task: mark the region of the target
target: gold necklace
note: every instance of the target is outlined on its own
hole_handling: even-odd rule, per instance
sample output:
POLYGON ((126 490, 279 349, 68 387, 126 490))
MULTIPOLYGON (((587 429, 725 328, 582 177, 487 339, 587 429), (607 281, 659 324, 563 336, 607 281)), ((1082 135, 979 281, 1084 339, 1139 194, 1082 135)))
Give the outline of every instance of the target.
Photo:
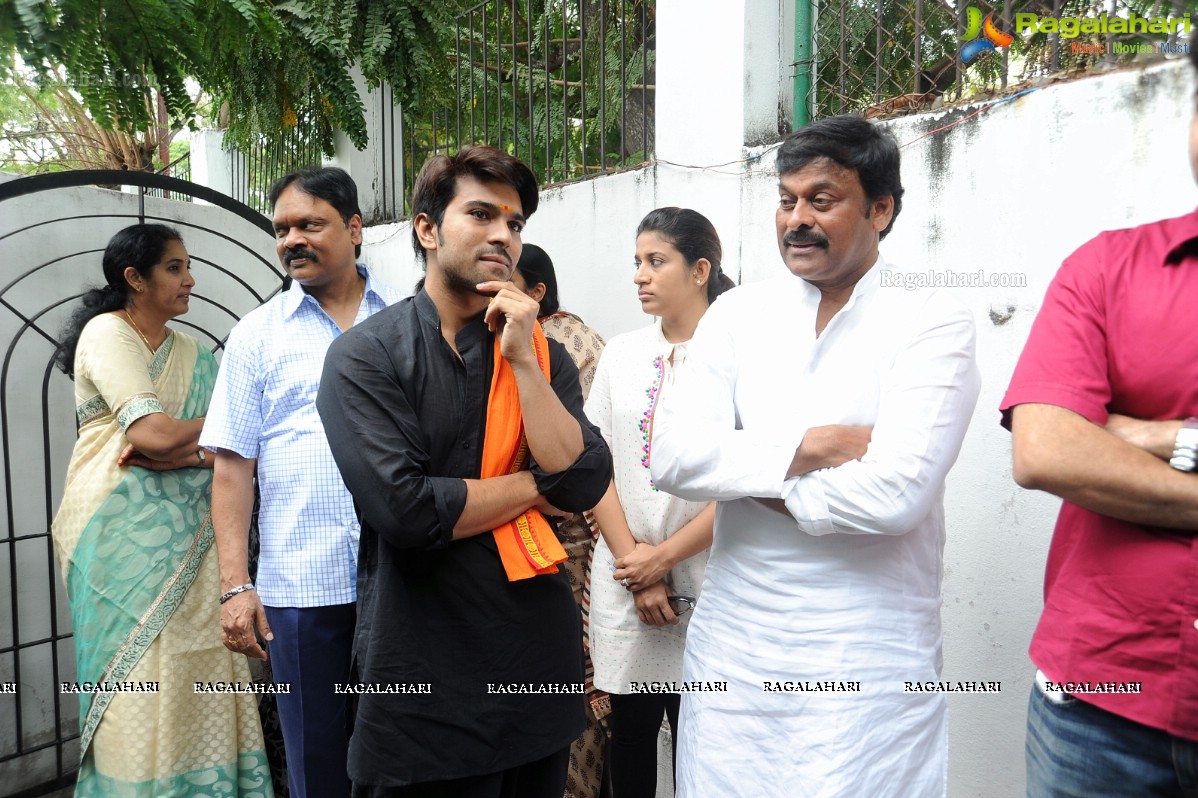
POLYGON ((122 309, 125 315, 145 344, 148 350, 152 353, 156 351, 155 347, 151 345, 147 338, 135 321, 128 309, 122 309))

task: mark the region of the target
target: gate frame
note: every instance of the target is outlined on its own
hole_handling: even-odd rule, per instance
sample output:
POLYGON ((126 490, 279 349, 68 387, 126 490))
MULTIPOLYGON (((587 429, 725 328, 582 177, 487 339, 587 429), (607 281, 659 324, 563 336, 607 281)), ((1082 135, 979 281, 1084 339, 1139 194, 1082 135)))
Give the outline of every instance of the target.
MULTIPOLYGON (((20 683, 20 651, 50 643, 57 685, 58 644, 73 637, 73 631, 64 633, 59 630, 56 585, 52 584, 49 596, 50 637, 22 642, 19 632, 16 543, 45 538, 52 571, 55 560, 50 530, 19 536, 15 535, 15 511, 13 507, 8 428, 5 423, 0 430, 0 446, 5 464, 6 534, 0 538, 0 546, 9 546, 11 644, 0 648, 0 656, 13 656, 13 676, 18 691, 11 697, 14 713, 15 749, 12 753, 0 752, 0 765, 51 748, 56 750, 56 779, 12 794, 9 798, 34 798, 74 784, 77 763, 64 766, 64 748, 67 743, 79 737, 78 730, 70 734, 63 729, 62 693, 56 695, 54 705, 55 737, 52 741, 31 746, 24 746, 20 683)), ((0 183, 0 203, 41 192, 69 188, 123 185, 139 187, 137 213, 98 213, 75 215, 71 219, 113 217, 146 220, 145 198, 148 190, 168 192, 169 202, 178 196, 200 199, 240 218, 274 238, 273 222, 250 206, 208 187, 160 174, 119 170, 79 170, 28 176, 0 183)), ((57 337, 48 333, 37 324, 37 317, 70 299, 50 305, 32 319, 9 303, 3 293, 33 272, 56 261, 51 259, 0 288, 0 305, 13 313, 23 323, 4 354, 4 378, 6 383, 8 360, 21 336, 30 329, 56 345, 57 337)), ((240 284, 261 303, 285 288, 288 281, 275 262, 264 261, 279 278, 279 286, 264 297, 233 272, 215 264, 210 264, 240 284)), ((239 241, 218 230, 167 218, 171 223, 204 231, 258 255, 239 241)), ((41 221, 0 234, 0 243, 10 237, 61 219, 41 221)), ((8 419, 8 397, 0 389, 0 413, 8 419)), ((52 360, 42 378, 43 404, 47 384, 53 368, 52 360)), ((45 466, 50 468, 49 441, 44 436, 45 466)), ((237 314, 212 299, 207 301, 237 319, 237 314)), ((217 348, 223 347, 223 341, 216 341, 217 348)))

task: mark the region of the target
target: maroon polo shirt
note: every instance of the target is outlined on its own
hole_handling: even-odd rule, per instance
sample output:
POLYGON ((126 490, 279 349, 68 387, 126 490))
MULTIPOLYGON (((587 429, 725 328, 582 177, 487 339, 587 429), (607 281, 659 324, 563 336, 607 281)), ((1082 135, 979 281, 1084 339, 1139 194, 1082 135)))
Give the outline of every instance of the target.
MULTIPOLYGON (((1188 215, 1130 229, 1104 232, 1068 257, 1050 285, 1001 406, 1004 425, 1009 427, 1010 407, 1025 403, 1051 404, 1075 411, 1097 425, 1105 425, 1111 412, 1154 421, 1198 416, 1198 210, 1188 215)), ((1064 502, 1056 524, 1047 561, 1043 612, 1029 649, 1032 660, 1053 682, 1142 682, 1141 694, 1087 694, 1079 697, 1112 713, 1190 740, 1198 740, 1198 534, 1134 524, 1110 518, 1064 502)))

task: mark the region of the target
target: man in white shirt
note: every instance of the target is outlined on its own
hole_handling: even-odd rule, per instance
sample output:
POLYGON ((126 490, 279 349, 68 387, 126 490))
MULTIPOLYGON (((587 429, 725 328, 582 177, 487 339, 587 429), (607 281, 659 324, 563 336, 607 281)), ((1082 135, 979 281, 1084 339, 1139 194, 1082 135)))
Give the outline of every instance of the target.
POLYGON ((246 316, 231 331, 199 444, 214 451, 213 519, 220 564, 223 639, 227 648, 264 660, 268 649, 275 681, 290 688, 277 696, 292 798, 335 798, 350 793, 346 763, 349 698, 340 687, 350 681, 352 644, 356 618, 356 567, 360 529, 352 498, 336 466, 315 403, 327 349, 343 332, 400 299, 397 291, 376 281, 361 262, 362 224, 355 182, 344 170, 332 167, 290 173, 275 183, 270 192, 278 256, 293 284, 246 316), (256 582, 250 583, 247 549, 256 475, 261 496, 259 519, 261 553, 256 582), (265 651, 257 637, 268 641, 265 651))
POLYGON ((823 119, 792 135, 779 148, 778 244, 789 274, 730 291, 706 313, 691 344, 691 368, 657 416, 649 456, 657 486, 691 500, 719 500, 715 536, 700 602, 689 627, 684 679, 727 689, 684 693, 677 767, 679 796, 943 796, 947 788, 947 720, 944 694, 910 690, 939 680, 941 668, 940 594, 944 537, 944 480, 958 453, 979 392, 972 314, 945 293, 890 287, 878 246, 900 211, 902 192, 897 144, 887 131, 856 116, 823 119))

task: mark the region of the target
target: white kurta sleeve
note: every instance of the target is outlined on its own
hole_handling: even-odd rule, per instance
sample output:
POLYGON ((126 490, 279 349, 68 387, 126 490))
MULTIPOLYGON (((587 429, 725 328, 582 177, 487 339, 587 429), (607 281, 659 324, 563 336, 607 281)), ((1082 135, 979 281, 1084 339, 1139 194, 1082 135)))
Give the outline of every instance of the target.
POLYGON ((958 455, 980 391, 980 377, 975 358, 975 329, 971 314, 942 295, 932 295, 919 317, 926 320, 896 358, 881 387, 877 416, 865 458, 788 480, 781 495, 802 531, 814 535, 833 533, 904 535, 926 517, 941 497, 946 476, 958 455))
POLYGON ((734 334, 737 316, 728 297, 713 305, 704 316, 689 347, 687 367, 670 388, 670 395, 660 402, 654 421, 651 445, 651 473, 658 488, 691 501, 729 500, 747 497, 781 498, 785 476, 804 431, 740 430, 735 405, 735 396, 738 361, 734 334))

